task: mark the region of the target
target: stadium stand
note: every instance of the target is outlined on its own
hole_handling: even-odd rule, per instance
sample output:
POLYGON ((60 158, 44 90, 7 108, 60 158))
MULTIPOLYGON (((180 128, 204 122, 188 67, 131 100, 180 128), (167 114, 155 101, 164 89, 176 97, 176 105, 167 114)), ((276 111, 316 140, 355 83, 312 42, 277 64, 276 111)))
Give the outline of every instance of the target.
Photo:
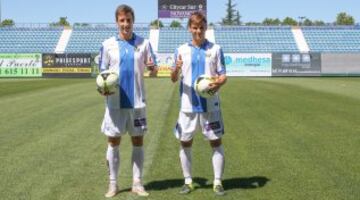
POLYGON ((310 48, 310 51, 315 52, 330 52, 337 53, 356 52, 360 52, 360 26, 347 27, 349 26, 343 27, 339 27, 302 27, 303 34, 310 48))
POLYGON ((222 46, 225 53, 258 53, 281 52, 299 52, 290 27, 284 26, 275 27, 259 26, 236 26, 232 27, 220 26, 215 26, 215 36, 216 42, 222 46))
MULTIPOLYGON (((65 52, 70 53, 91 53, 98 52, 101 46, 101 43, 106 39, 111 37, 112 36, 116 36, 117 32, 117 28, 113 27, 90 27, 88 28, 74 28, 68 45, 65 51, 65 52)), ((149 38, 149 28, 141 27, 134 27, 134 32, 141 36, 145 38, 149 38)))
POLYGON ((34 28, 28 27, 4 27, 0 29, 0 52, 3 53, 49 53, 54 52, 58 41, 62 32, 63 28, 43 27, 34 28))
POLYGON ((178 46, 182 44, 191 40, 191 35, 186 28, 173 28, 165 27, 160 29, 159 36, 159 41, 158 52, 163 53, 173 53, 178 46))
MULTIPOLYGON (((261 53, 284 52, 301 52, 308 51, 312 52, 337 53, 347 53, 360 52, 360 26, 308 27, 270 26, 235 26, 233 27, 216 25, 212 30, 212 39, 222 46, 225 53, 261 53)), ((2 27, 0 30, 0 53, 54 53, 64 29, 61 27, 2 27)), ((117 29, 114 25, 110 27, 98 25, 99 26, 81 27, 73 27, 71 34, 64 46, 65 53, 94 53, 98 52, 102 42, 106 39, 117 34, 117 29)), ((152 30, 147 26, 134 26, 134 31, 143 37, 152 39, 152 44, 159 53, 173 53, 175 49, 181 44, 190 40, 191 36, 186 28, 175 28, 165 27, 156 32, 155 37, 150 38, 152 30)))

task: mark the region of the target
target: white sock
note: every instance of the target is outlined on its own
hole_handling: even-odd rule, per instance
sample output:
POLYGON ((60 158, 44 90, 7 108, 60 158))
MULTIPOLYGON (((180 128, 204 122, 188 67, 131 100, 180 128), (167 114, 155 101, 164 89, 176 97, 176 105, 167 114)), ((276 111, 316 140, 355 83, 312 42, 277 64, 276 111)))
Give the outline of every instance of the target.
POLYGON ((106 157, 108 163, 109 175, 110 183, 115 183, 116 185, 118 173, 120 162, 120 158, 119 145, 114 147, 109 144, 108 147, 106 157))
POLYGON ((214 183, 218 184, 222 182, 221 181, 224 169, 224 161, 225 163, 224 154, 224 150, 222 144, 221 146, 214 148, 213 147, 213 152, 212 161, 214 173, 214 183))
POLYGON ((179 155, 180 157, 181 165, 183 173, 183 175, 185 179, 185 184, 190 184, 192 183, 191 168, 192 157, 191 152, 191 147, 181 147, 179 155))
POLYGON ((144 153, 143 146, 133 146, 132 154, 132 158, 133 176, 133 183, 141 183, 143 167, 144 159, 144 153))

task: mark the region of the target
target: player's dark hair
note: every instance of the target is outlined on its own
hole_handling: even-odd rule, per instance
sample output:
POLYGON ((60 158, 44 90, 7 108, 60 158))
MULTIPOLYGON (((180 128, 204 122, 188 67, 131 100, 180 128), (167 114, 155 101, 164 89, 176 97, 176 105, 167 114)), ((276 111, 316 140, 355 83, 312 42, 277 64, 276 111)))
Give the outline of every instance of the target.
POLYGON ((133 9, 130 6, 123 4, 119 6, 118 6, 115 12, 115 18, 117 23, 118 19, 118 15, 123 12, 124 13, 126 14, 129 13, 132 15, 133 21, 133 22, 135 21, 135 17, 133 9))
POLYGON ((204 14, 198 11, 194 12, 190 15, 188 22, 188 27, 190 27, 192 23, 197 23, 202 22, 206 24, 207 24, 207 20, 204 14))

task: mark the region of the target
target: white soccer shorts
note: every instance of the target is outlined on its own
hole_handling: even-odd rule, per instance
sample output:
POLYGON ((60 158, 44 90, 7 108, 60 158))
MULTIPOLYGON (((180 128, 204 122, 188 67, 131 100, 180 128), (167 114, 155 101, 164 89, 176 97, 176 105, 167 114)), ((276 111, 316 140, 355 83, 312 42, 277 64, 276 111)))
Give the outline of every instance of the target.
POLYGON ((105 111, 104 118, 102 123, 101 130, 104 134, 110 137, 118 137, 128 133, 132 136, 143 136, 146 132, 147 128, 146 113, 146 108, 138 109, 112 109, 106 108, 105 111))
POLYGON ((184 142, 189 141, 193 138, 197 130, 200 129, 207 140, 215 140, 221 138, 224 133, 224 129, 223 122, 221 114, 221 111, 217 111, 201 113, 186 113, 180 111, 178 120, 174 131, 176 138, 184 142))

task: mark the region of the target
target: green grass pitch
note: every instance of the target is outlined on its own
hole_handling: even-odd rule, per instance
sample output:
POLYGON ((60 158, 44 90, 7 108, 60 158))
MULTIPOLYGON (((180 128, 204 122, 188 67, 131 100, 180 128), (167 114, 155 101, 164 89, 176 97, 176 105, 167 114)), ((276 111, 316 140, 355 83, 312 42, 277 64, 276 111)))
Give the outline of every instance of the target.
MULTIPOLYGON (((354 200, 360 198, 360 78, 230 78, 221 91, 221 102, 226 132, 223 138, 226 159, 224 179, 223 183, 227 193, 225 197, 215 197, 212 191, 212 183, 211 148, 199 133, 195 138, 193 150, 193 173, 196 189, 193 193, 182 197, 178 192, 183 182, 178 155, 179 145, 172 132, 178 113, 178 85, 171 83, 169 79, 146 79, 148 105, 147 109, 149 130, 145 139, 144 185, 150 193, 149 199, 245 199, 296 200, 313 199, 320 200, 339 199, 354 200)), ((22 200, 33 199, 56 200, 60 199, 75 200, 93 200, 105 199, 104 194, 107 188, 107 170, 105 162, 106 138, 99 132, 104 109, 103 99, 95 90, 95 79, 0 79, 0 200, 22 200)), ((130 168, 131 148, 129 137, 125 136, 121 142, 121 163, 119 181, 121 192, 114 199, 140 199, 129 192, 131 181, 131 172, 130 168)))

